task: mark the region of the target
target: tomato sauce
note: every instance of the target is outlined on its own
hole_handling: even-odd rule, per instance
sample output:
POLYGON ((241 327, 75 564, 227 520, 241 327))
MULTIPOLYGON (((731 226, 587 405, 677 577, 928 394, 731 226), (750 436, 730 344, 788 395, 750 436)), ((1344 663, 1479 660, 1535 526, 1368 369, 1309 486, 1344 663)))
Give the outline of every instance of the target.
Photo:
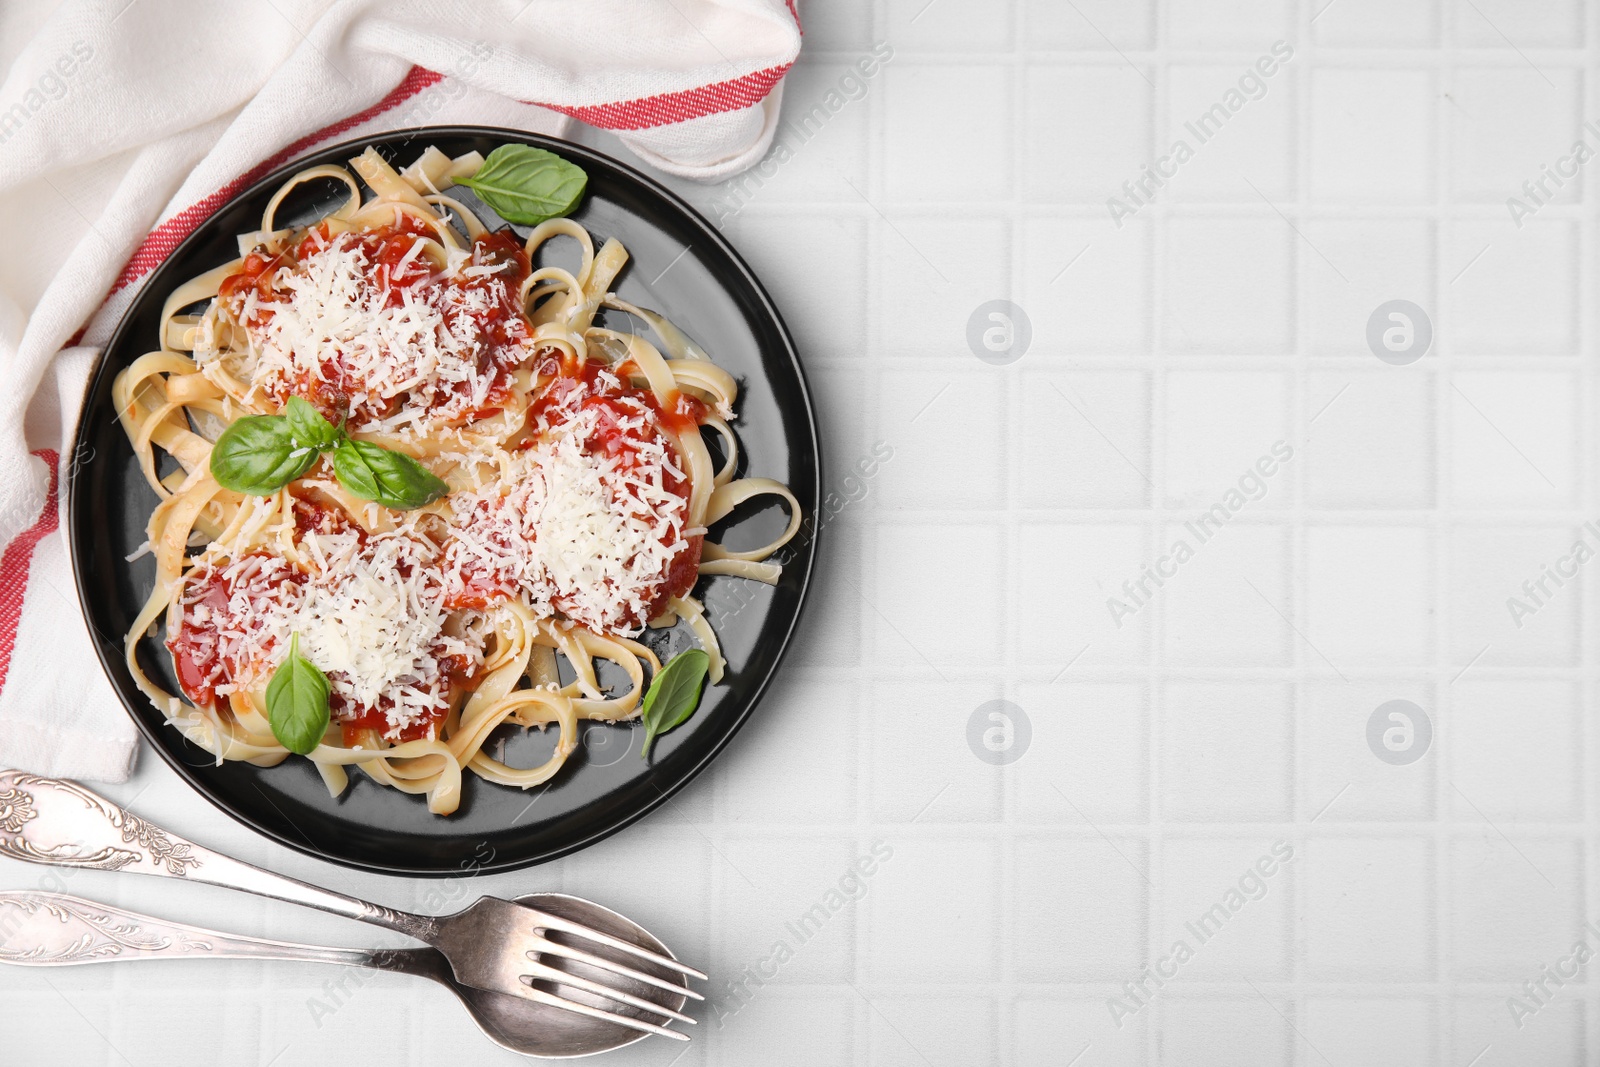
MULTIPOLYGON (((516 295, 532 269, 521 242, 512 231, 485 233, 474 240, 467 267, 499 267, 494 273, 467 272, 443 274, 415 246, 424 238, 437 239, 437 235, 420 221, 406 214, 395 225, 333 234, 326 222, 313 226, 293 248, 273 257, 254 251, 219 286, 219 295, 236 316, 242 315, 245 299, 253 290, 260 300, 245 327, 263 326, 273 315, 272 305, 291 298, 283 279, 304 261, 335 244, 358 248, 369 265, 368 281, 384 295, 385 306, 400 307, 411 294, 438 308, 451 333, 476 337, 475 379, 489 382, 485 397, 459 417, 463 422, 486 418, 503 409, 515 371, 529 356, 530 328, 516 295)), ((352 411, 352 398, 364 390, 335 354, 321 360, 316 372, 302 371, 295 379, 265 382, 262 390, 281 406, 294 394, 314 404, 332 422, 347 418, 356 427, 394 414, 406 405, 405 398, 390 398, 386 407, 371 396, 352 411)), ((472 402, 476 394, 472 380, 438 380, 424 408, 428 414, 472 402)))
MULTIPOLYGON (((658 403, 651 391, 635 388, 625 379, 630 366, 618 367, 619 375, 600 363, 580 363, 572 357, 545 356, 536 368, 541 379, 548 379, 529 405, 529 428, 534 434, 516 447, 523 452, 535 447, 542 439, 581 418, 593 417, 582 443, 584 452, 613 459, 620 470, 632 471, 663 453, 673 461, 662 468, 661 487, 682 502, 680 516, 685 518, 691 487, 673 434, 697 431, 707 411, 703 402, 687 394, 675 393, 666 405, 658 403)), ((518 594, 518 576, 475 558, 467 558, 455 573, 445 607, 483 609, 518 594)), ((644 618, 626 620, 634 629, 662 612, 670 599, 688 595, 697 580, 703 536, 688 536, 658 579, 641 592, 645 599, 644 618)), ((499 509, 516 505, 504 499, 492 497, 475 501, 470 509, 457 513, 456 523, 505 556, 516 556, 507 538, 522 536, 495 517, 499 509)), ((564 610, 562 600, 554 597, 551 604, 564 610)))
MULTIPOLYGON (((243 664, 223 633, 251 627, 252 605, 264 605, 284 583, 305 584, 309 578, 279 556, 257 551, 228 566, 210 566, 191 572, 182 592, 182 617, 178 630, 166 642, 175 664, 182 690, 196 704, 216 707, 227 702, 217 694, 217 687, 241 683, 260 688, 279 653, 271 641, 256 645, 257 661, 243 664), (253 559, 260 560, 260 566, 241 568, 238 564, 253 559)), ((355 706, 334 687, 329 699, 331 718, 342 727, 346 744, 355 743, 363 730, 374 729, 392 740, 406 741, 433 735, 449 711, 445 705, 391 735, 387 712, 396 702, 385 695, 375 706, 355 706)), ((296 497, 292 504, 297 543, 313 532, 326 537, 353 532, 363 546, 369 535, 339 507, 316 500, 296 497)), ((477 683, 482 663, 460 652, 446 652, 442 642, 432 650, 447 684, 471 688, 477 683)))
POLYGON ((254 669, 257 664, 241 663, 222 637, 223 624, 233 622, 233 601, 240 592, 248 603, 271 600, 279 586, 288 583, 303 584, 306 578, 295 569, 267 553, 253 553, 263 564, 241 583, 217 567, 209 567, 188 577, 181 594, 182 617, 178 631, 165 641, 173 658, 182 690, 198 706, 218 706, 217 686, 235 684, 244 671, 254 669))
MULTIPOLYGON (((449 710, 446 706, 436 707, 432 712, 391 733, 387 713, 395 704, 392 698, 384 695, 375 706, 353 706, 341 695, 336 692, 330 694, 330 708, 333 720, 340 725, 343 743, 347 748, 359 743, 365 731, 375 731, 388 740, 399 743, 437 736, 449 710)), ((442 654, 437 647, 434 652, 439 661, 441 674, 454 686, 470 689, 475 687, 481 677, 481 665, 460 653, 442 654)))
MULTIPOLYGON (((531 422, 542 422, 553 427, 567 422, 566 401, 571 390, 580 383, 588 387, 589 395, 581 407, 602 406, 617 410, 616 400, 625 398, 642 404, 649 409, 659 426, 676 434, 694 430, 704 422, 708 409, 704 402, 688 394, 677 391, 670 393, 667 404, 662 404, 651 390, 634 388, 627 380, 636 368, 630 360, 612 368, 594 361, 586 361, 580 365, 570 358, 559 362, 548 358, 540 365, 540 372, 555 375, 531 406, 529 414, 531 422), (608 372, 619 381, 617 385, 611 386, 600 376, 608 372)), ((620 431, 611 436, 621 437, 620 431)))

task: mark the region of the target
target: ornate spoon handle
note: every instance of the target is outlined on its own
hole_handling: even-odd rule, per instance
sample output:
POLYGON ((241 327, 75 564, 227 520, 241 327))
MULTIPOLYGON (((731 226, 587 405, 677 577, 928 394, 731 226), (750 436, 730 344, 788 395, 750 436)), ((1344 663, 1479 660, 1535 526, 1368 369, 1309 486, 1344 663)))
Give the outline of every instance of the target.
POLYGON ((318 947, 229 935, 166 921, 66 895, 36 891, 0 892, 0 962, 25 965, 64 966, 133 959, 180 958, 238 958, 300 960, 365 967, 381 967, 393 953, 318 947))
POLYGON ((177 837, 76 783, 15 771, 0 771, 0 855, 47 865, 123 871, 203 882, 309 906, 388 928, 430 942, 438 926, 434 919, 376 905, 252 866, 177 837))

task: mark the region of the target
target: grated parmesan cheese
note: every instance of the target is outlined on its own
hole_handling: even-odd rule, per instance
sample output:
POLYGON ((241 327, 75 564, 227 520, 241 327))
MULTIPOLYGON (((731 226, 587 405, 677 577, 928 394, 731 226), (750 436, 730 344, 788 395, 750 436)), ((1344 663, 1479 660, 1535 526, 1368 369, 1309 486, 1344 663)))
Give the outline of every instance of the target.
POLYGON ((458 596, 471 587, 473 575, 488 574, 493 585, 513 586, 525 594, 536 616, 563 615, 597 632, 631 634, 640 631, 675 559, 689 547, 686 537, 687 500, 668 486, 668 477, 684 482, 644 405, 631 401, 636 416, 617 423, 628 437, 627 458, 601 453, 586 446, 599 430, 600 411, 581 405, 590 392, 578 384, 562 400, 556 425, 531 448, 518 456, 518 476, 511 486, 463 496, 455 505, 459 518, 444 556, 445 586, 458 596))
POLYGON ((485 634, 462 636, 448 632, 436 547, 407 528, 369 536, 347 527, 337 532, 307 531, 301 546, 311 561, 309 573, 301 574, 283 558, 257 552, 223 564, 202 564, 185 583, 197 596, 185 600, 186 636, 211 666, 209 681, 218 696, 265 687, 293 633, 300 634, 300 650, 328 676, 338 718, 351 717, 368 708, 382 708, 391 734, 435 717, 448 708, 450 678, 444 661, 449 656, 470 667, 481 665, 485 634), (205 595, 219 583, 229 592, 225 607, 215 608, 205 595))
MULTIPOLYGON (((524 319, 515 315, 505 325, 510 350, 496 352, 485 320, 510 299, 506 274, 513 263, 473 264, 470 253, 451 254, 446 270, 436 273, 422 254, 425 242, 419 237, 395 265, 382 272, 359 233, 343 232, 272 274, 273 299, 264 299, 253 286, 229 309, 246 328, 250 395, 263 395, 281 404, 292 393, 320 392, 347 397, 351 425, 394 432, 424 432, 432 424, 458 420, 488 405, 506 366, 515 366, 532 353, 531 338, 524 319)), ((198 359, 218 358, 213 347, 196 349, 198 359)))

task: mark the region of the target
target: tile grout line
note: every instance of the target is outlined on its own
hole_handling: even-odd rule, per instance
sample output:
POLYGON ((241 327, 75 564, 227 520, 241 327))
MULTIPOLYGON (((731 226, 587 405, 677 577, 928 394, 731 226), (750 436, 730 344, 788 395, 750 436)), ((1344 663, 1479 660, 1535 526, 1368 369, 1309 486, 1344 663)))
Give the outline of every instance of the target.
MULTIPOLYGON (((1019 785, 1011 766, 998 768, 1000 808, 1004 838, 999 905, 1003 917, 1000 968, 1001 990, 995 1016, 1003 1062, 1016 1062, 1015 1022, 1019 1014, 1016 948, 1023 922, 1018 899, 1020 851, 1026 844, 1015 833, 1020 817, 1019 785)), ((1004 290, 1014 303, 1021 296, 1025 229, 1029 220, 1023 209, 1021 176, 1025 173, 1026 154, 1018 130, 1027 106, 1026 85, 1030 67, 1023 44, 1027 21, 1026 5, 1010 5, 1011 53, 1008 58, 1011 125, 1007 135, 1011 166, 1007 265, 1009 274, 1004 290)), ((1021 627, 1019 599, 1015 592, 1016 577, 1023 572, 1020 550, 1021 524, 1014 519, 1022 501, 1018 464, 1008 464, 1003 486, 1006 526, 1002 541, 1007 551, 1001 564, 1003 576, 1001 619, 1005 637, 1001 691, 1007 700, 1020 701, 1017 640, 1021 627)), ((1018 383, 1024 358, 1000 370, 1005 408, 1009 415, 1001 424, 1002 456, 1019 454, 1017 427, 1021 425, 1021 397, 1018 383)))
MULTIPOLYGON (((1450 1034, 1454 1059, 1463 1062, 1476 1052, 1459 1045, 1449 1018, 1456 1010, 1455 970, 1450 963, 1457 950, 1450 924, 1459 906, 1451 876, 1455 837, 1454 802, 1448 784, 1453 775, 1452 681, 1440 686, 1442 673, 1429 681, 1433 694, 1431 714, 1435 724, 1429 768, 1433 771, 1435 829, 1430 842, 1432 849, 1434 975, 1444 994, 1434 1010, 1439 1013, 1440 1034, 1450 1034)), ((1436 398, 1435 495, 1435 564, 1432 577, 1436 602, 1448 588, 1450 570, 1457 556, 1456 524, 1455 457, 1450 444, 1455 434, 1456 410, 1452 395, 1456 369, 1454 328, 1435 333, 1439 366, 1431 373, 1436 398)), ((1455 200, 1453 180, 1457 140, 1451 135, 1456 116, 1438 122, 1434 203, 1453 206, 1455 200)), ((1445 249, 1453 247, 1457 239, 1456 217, 1442 213, 1435 227, 1433 283, 1437 294, 1434 304, 1439 321, 1449 323, 1448 285, 1444 277, 1445 249)), ((1443 668, 1452 662, 1452 621, 1440 613, 1434 627, 1434 662, 1443 668)), ((1454 49, 1445 45, 1436 76, 1454 99, 1458 84, 1454 49)), ((1458 26, 1458 6, 1440 3, 1441 42, 1453 42, 1458 26)))
MULTIPOLYGON (((1169 354, 1166 342, 1168 215, 1162 210, 1149 219, 1150 263, 1148 276, 1150 320, 1146 342, 1150 367, 1147 375, 1149 484, 1143 490, 1148 512, 1143 539, 1146 549, 1159 554, 1159 538, 1164 531, 1167 442, 1166 407, 1169 354)), ((1160 943, 1159 927, 1167 898, 1162 888, 1166 883, 1165 812, 1161 800, 1161 758, 1167 702, 1163 654, 1166 631, 1165 601, 1156 604, 1143 623, 1148 676, 1142 687, 1146 710, 1147 782, 1146 817, 1150 825, 1143 858, 1147 875, 1144 958, 1149 959, 1152 947, 1160 943)), ((1152 42, 1156 50, 1151 66, 1157 85, 1151 92, 1150 148, 1172 123, 1168 105, 1171 87, 1167 47, 1167 24, 1171 0, 1156 0, 1153 12, 1152 42)), ((1159 997, 1144 1035, 1146 1062, 1159 1062, 1167 1005, 1159 997)), ((1167 203, 1159 200, 1153 206, 1165 209, 1167 203)))
MULTIPOLYGON (((1579 480, 1577 500, 1581 513, 1596 515, 1595 464, 1596 377, 1591 357, 1597 340, 1596 313, 1592 300, 1578 301, 1578 398, 1576 403, 1579 453, 1574 470, 1579 480)), ((1595 727, 1581 709, 1595 707, 1596 686, 1588 679, 1577 681, 1579 742, 1575 752, 1575 774, 1586 831, 1598 825, 1595 791, 1587 787, 1590 767, 1594 765, 1595 727)), ((1594 257, 1597 253, 1596 230, 1596 178, 1586 173, 1579 186, 1582 214, 1578 224, 1578 293, 1592 293, 1595 284, 1594 257)), ((1585 62, 1580 69, 1579 119, 1595 115, 1596 87, 1592 76, 1600 33, 1600 22, 1592 8, 1585 8, 1585 62)), ((1586 669, 1596 665, 1597 658, 1586 637, 1596 631, 1592 579, 1576 586, 1575 636, 1580 666, 1586 669)), ((1596 894, 1596 855, 1587 831, 1574 842, 1581 854, 1578 869, 1584 882, 1580 892, 1580 922, 1600 917, 1596 894)), ((1588 1050, 1600 1046, 1600 991, 1586 975, 1581 997, 1588 1050)))
MULTIPOLYGON (((1304 2, 1295 5, 1299 16, 1299 47, 1305 49, 1305 67, 1294 70, 1287 90, 1294 93, 1296 151, 1296 214, 1308 230, 1314 228, 1309 219, 1311 179, 1311 101, 1320 61, 1309 8, 1304 2)), ((1312 348, 1308 310, 1311 266, 1298 242, 1291 245, 1294 268, 1294 349, 1291 394, 1291 425, 1295 447, 1311 452, 1306 411, 1310 371, 1308 355, 1312 348)), ((1293 515, 1287 535, 1287 562, 1292 571, 1285 585, 1294 591, 1290 612, 1310 630, 1308 511, 1309 486, 1304 462, 1289 472, 1293 480, 1288 487, 1293 515)), ((1291 758, 1290 816, 1296 823, 1295 843, 1304 851, 1311 831, 1299 802, 1305 786, 1301 771, 1307 757, 1299 740, 1305 733, 1295 717, 1305 714, 1304 692, 1311 686, 1305 667, 1305 645, 1288 634, 1297 683, 1287 687, 1291 758)), ((1309 943, 1305 919, 1308 913, 1311 888, 1298 867, 1292 874, 1291 900, 1294 906, 1292 943, 1296 946, 1287 969, 1294 995, 1290 1001, 1290 1019, 1306 1025, 1306 999, 1303 993, 1309 943)), ((1291 1039, 1292 1063, 1308 1062, 1300 1042, 1291 1039)))
MULTIPOLYGON (((857 848, 876 836, 877 826, 873 807, 873 755, 877 744, 869 725, 858 719, 855 813, 857 848)), ((882 199, 884 99, 889 89, 887 72, 883 88, 868 98, 864 186, 877 198, 882 199)), ((863 266, 867 293, 868 337, 880 337, 885 326, 880 297, 883 283, 880 255, 881 227, 868 218, 863 227, 867 256, 863 266)), ((872 705, 876 681, 867 665, 876 658, 881 628, 866 604, 854 599, 861 639, 854 673, 857 691, 866 693, 872 705)), ((854 917, 852 973, 855 988, 870 987, 869 957, 871 920, 877 911, 877 899, 870 893, 854 917)), ((871 371, 861 380, 866 399, 865 419, 882 430, 882 365, 876 355, 887 347, 881 343, 874 345, 871 371)), ((879 534, 882 527, 879 498, 871 498, 862 521, 862 562, 876 561, 881 545, 879 534)), ((867 1049, 869 1056, 873 1045, 871 1014, 862 996, 850 999, 856 1049, 867 1049)), ((878 0, 872 6, 873 40, 888 40, 887 0, 878 0)), ((877 600, 876 566, 871 575, 860 573, 859 578, 877 600)))

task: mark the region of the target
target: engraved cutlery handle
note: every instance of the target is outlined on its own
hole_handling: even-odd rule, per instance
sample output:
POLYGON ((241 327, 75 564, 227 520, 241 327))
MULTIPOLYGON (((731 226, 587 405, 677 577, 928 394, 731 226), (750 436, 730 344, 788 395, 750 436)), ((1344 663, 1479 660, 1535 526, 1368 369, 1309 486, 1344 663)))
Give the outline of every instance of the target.
POLYGON ((130 872, 197 881, 309 906, 389 928, 429 942, 438 928, 434 919, 380 906, 243 863, 173 835, 78 784, 18 771, 0 771, 0 855, 46 865, 130 872))
POLYGON ((170 922, 70 896, 37 891, 0 891, 0 962, 25 965, 64 966, 134 959, 179 958, 235 958, 301 960, 360 967, 380 967, 385 963, 378 958, 392 953, 318 947, 229 935, 170 922))

